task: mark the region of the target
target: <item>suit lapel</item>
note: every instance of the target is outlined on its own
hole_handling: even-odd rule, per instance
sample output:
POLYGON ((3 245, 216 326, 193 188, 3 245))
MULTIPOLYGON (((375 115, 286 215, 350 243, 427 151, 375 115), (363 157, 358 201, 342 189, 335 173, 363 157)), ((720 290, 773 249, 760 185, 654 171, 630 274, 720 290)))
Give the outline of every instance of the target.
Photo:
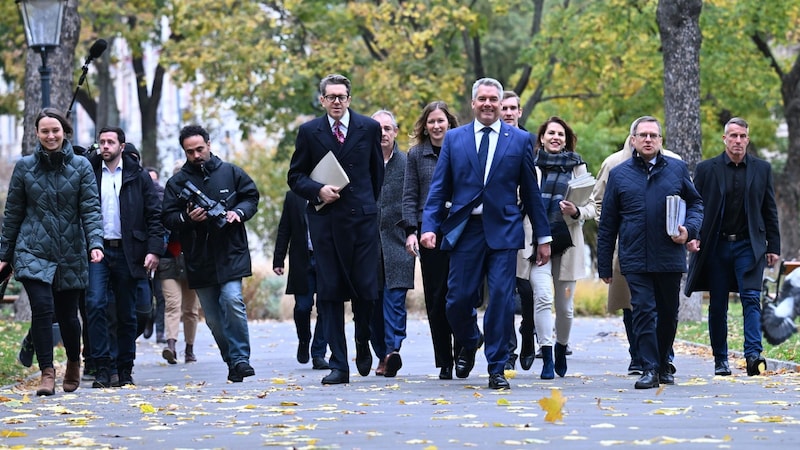
POLYGON ((355 143, 361 139, 364 131, 364 123, 351 111, 349 111, 350 119, 346 137, 344 142, 338 152, 336 157, 342 158, 353 150, 355 143))
POLYGON ((720 154, 715 162, 713 167, 715 176, 718 182, 717 184, 719 187, 720 193, 719 191, 720 198, 724 200, 726 191, 725 174, 724 170, 725 168, 725 162, 724 157, 720 154))
POLYGON ((476 174, 478 174, 481 180, 483 180, 483 173, 481 173, 480 167, 477 154, 478 150, 475 141, 475 136, 474 121, 468 126, 463 127, 463 132, 460 138, 461 140, 459 147, 463 149, 466 154, 466 157, 476 174))
POLYGON ((338 156, 340 152, 339 150, 339 146, 333 134, 328 122, 327 115, 317 118, 318 123, 313 135, 318 141, 327 151, 331 151, 338 156))
POLYGON ((487 184, 492 177, 495 169, 507 151, 511 139, 509 126, 502 122, 500 129, 500 132, 498 138, 490 169, 486 180, 487 184))

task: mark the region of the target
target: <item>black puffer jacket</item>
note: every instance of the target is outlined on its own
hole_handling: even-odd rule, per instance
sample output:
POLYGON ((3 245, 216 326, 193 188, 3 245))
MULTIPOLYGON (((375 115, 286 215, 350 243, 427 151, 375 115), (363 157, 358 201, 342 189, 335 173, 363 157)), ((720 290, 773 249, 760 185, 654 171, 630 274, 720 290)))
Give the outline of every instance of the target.
POLYGON ((101 210, 96 181, 89 160, 74 154, 71 144, 65 141, 61 151, 49 153, 38 144, 33 154, 21 158, 16 164, 10 181, 0 246, 0 260, 12 262, 16 279, 30 279, 51 283, 56 290, 85 289, 88 276, 88 249, 103 249, 102 240, 103 236, 101 210))
POLYGON ((224 162, 212 154, 210 161, 205 164, 203 169, 187 163, 166 183, 162 212, 162 219, 166 228, 180 233, 180 241, 185 258, 189 288, 194 289, 216 285, 251 275, 251 261, 245 223, 255 215, 260 195, 254 182, 244 170, 232 164, 224 162), (238 214, 242 221, 228 224, 220 229, 209 220, 202 222, 195 222, 189 219, 186 211, 187 201, 178 196, 185 185, 186 179, 190 181, 213 201, 225 201, 225 208, 238 214))

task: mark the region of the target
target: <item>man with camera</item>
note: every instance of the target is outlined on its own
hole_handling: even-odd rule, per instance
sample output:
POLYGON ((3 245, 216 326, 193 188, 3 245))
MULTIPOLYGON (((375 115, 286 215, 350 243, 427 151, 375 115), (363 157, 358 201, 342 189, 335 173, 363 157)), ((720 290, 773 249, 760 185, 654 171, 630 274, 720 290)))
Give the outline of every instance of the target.
POLYGON ((210 139, 207 131, 199 125, 190 125, 182 128, 178 140, 186 155, 186 161, 181 170, 168 180, 165 190, 162 216, 166 227, 179 233, 181 245, 184 253, 189 287, 196 290, 208 325, 219 348, 222 357, 228 366, 228 381, 242 383, 242 379, 256 374, 249 362, 250 348, 246 309, 242 296, 242 277, 251 276, 251 262, 244 222, 256 215, 259 193, 253 179, 239 167, 223 161, 211 153, 210 139))

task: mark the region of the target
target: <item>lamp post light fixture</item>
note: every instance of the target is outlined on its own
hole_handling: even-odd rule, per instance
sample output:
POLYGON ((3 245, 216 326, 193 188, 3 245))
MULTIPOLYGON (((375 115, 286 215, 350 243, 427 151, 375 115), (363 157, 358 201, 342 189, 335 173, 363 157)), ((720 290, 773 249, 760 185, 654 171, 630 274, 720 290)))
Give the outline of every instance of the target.
POLYGON ((49 52, 60 45, 61 29, 67 0, 16 0, 22 17, 28 47, 40 53, 42 64, 39 69, 41 84, 42 108, 50 106, 50 88, 51 70, 47 63, 47 57, 49 52))

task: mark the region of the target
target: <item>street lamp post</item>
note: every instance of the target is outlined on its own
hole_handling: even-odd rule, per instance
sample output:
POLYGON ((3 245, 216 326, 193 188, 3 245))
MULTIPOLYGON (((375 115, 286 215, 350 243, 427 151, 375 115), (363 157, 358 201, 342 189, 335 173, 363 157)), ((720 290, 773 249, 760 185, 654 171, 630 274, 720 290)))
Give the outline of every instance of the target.
POLYGON ((67 0, 16 0, 23 20, 28 47, 40 53, 42 64, 39 69, 40 73, 42 108, 50 106, 50 88, 51 70, 47 63, 48 52, 60 45, 61 28, 67 0))

